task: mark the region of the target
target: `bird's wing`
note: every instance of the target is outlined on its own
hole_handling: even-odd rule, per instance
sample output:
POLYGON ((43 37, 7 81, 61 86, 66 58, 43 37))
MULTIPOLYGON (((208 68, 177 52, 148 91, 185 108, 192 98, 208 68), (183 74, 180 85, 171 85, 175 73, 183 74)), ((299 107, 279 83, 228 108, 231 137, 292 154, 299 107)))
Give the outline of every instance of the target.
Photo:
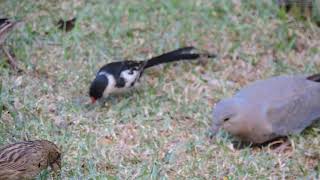
POLYGON ((0 166, 0 179, 3 180, 8 179, 13 180, 17 180, 21 179, 21 176, 20 175, 22 171, 16 171, 15 169, 3 167, 0 166))
POLYGON ((265 112, 266 118, 271 124, 272 128, 272 132, 276 135, 286 135, 290 134, 299 133, 314 122, 318 118, 320 117, 320 84, 313 83, 316 85, 307 87, 306 86, 305 90, 291 97, 273 101, 266 105, 266 110, 265 112))
POLYGON ((27 161, 27 162, 22 163, 10 162, 5 163, 0 165, 0 179, 18 179, 33 179, 35 176, 39 174, 42 169, 38 167, 27 161))
POLYGON ((13 162, 0 162, 0 169, 13 170, 18 171, 22 171, 26 170, 26 167, 28 162, 26 161, 20 161, 19 163, 13 162))

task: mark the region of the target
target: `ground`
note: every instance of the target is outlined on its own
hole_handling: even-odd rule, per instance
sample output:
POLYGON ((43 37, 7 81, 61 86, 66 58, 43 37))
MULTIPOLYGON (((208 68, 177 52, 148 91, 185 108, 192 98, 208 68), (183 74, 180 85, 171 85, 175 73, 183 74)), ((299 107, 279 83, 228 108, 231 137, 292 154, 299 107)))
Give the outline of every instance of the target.
POLYGON ((320 28, 309 19, 304 20, 287 15, 270 1, 210 0, 138 0, 124 1, 104 0, 86 1, 82 0, 60 1, 35 1, 2 0, 0 3, 1 15, 25 20, 25 23, 11 34, 4 46, 11 48, 24 72, 20 73, 16 72, 9 67, 4 54, 0 55, 1 101, 0 145, 25 140, 45 139, 55 142, 63 151, 62 169, 59 175, 46 171, 42 172, 38 179, 53 179, 59 176, 63 179, 232 179, 280 178, 292 179, 296 177, 314 179, 319 178, 320 170, 320 136, 319 123, 306 130, 300 135, 290 136, 291 147, 284 151, 278 152, 269 146, 235 149, 232 144, 234 138, 222 131, 213 139, 208 138, 212 108, 217 101, 230 96, 241 87, 255 80, 283 74, 312 74, 320 71, 320 28), (123 59, 142 60, 187 45, 192 45, 204 50, 217 53, 218 58, 164 65, 150 69, 146 72, 140 87, 126 94, 112 96, 95 105, 89 105, 88 88, 99 67, 106 63, 123 59), (69 19, 77 15, 76 27, 70 32, 62 32, 56 29, 55 24, 60 18, 69 19))

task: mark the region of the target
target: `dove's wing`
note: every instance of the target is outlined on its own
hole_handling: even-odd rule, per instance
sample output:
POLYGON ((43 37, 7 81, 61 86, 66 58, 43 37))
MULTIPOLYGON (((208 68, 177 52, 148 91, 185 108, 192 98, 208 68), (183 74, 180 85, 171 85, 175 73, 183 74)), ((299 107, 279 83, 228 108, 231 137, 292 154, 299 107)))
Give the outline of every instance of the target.
POLYGON ((293 95, 270 102, 269 103, 265 112, 266 117, 272 125, 272 130, 275 136, 292 134, 299 133, 312 124, 316 120, 320 117, 320 83, 318 83, 306 80, 306 83, 301 83, 301 91, 297 92, 293 95))

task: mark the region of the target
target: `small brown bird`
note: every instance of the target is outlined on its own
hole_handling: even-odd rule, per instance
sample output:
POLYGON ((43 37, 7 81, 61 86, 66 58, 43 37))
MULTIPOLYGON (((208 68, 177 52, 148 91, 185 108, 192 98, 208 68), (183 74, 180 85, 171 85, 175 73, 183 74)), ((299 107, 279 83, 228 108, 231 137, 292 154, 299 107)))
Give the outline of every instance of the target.
POLYGON ((11 180, 32 179, 36 177, 41 171, 45 169, 49 166, 55 171, 61 168, 61 154, 59 148, 53 143, 49 141, 45 140, 37 140, 33 141, 26 141, 8 145, 0 149, 0 180, 11 180))

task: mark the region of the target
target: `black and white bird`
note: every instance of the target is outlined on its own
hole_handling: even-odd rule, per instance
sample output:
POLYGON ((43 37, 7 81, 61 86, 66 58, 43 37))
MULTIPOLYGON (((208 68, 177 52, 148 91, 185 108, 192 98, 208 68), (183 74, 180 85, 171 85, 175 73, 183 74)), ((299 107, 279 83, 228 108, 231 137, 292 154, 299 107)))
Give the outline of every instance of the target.
POLYGON ((99 70, 89 89, 89 94, 93 103, 98 99, 104 96, 107 96, 112 93, 119 92, 130 89, 135 86, 143 74, 144 70, 151 67, 161 64, 166 63, 183 60, 193 60, 202 57, 214 58, 217 55, 213 54, 203 53, 199 53, 197 49, 193 47, 185 47, 172 51, 168 52, 159 56, 153 57, 151 59, 142 61, 136 61, 128 60, 116 62, 112 62, 105 65, 99 70))

